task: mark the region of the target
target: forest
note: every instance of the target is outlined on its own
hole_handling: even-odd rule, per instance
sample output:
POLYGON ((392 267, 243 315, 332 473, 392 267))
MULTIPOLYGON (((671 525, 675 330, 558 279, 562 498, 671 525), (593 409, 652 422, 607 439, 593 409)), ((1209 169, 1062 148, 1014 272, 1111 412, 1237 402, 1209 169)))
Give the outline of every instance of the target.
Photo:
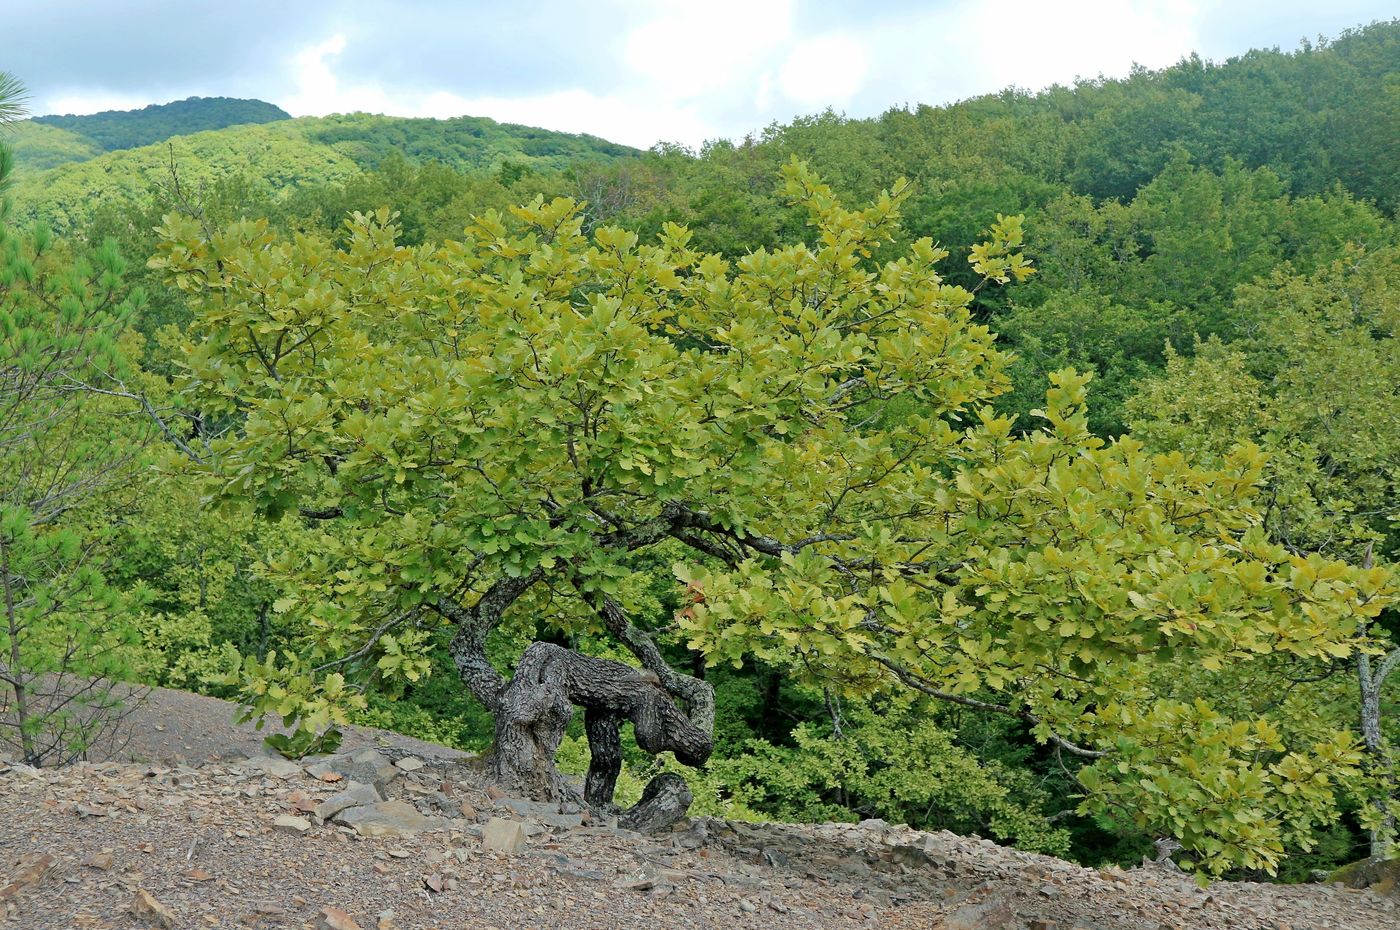
POLYGON ((75 760, 135 684, 227 697, 294 729, 269 741, 291 757, 329 750, 352 722, 491 754, 494 777, 540 798, 576 795, 591 806, 673 803, 738 819, 853 822, 869 818, 970 834, 1088 864, 1135 863, 1169 845, 1179 866, 1202 876, 1298 881, 1394 849, 1400 798, 1400 382, 1400 20, 1309 44, 1028 92, 1018 90, 856 120, 828 110, 736 141, 649 149, 470 117, 436 121, 356 114, 292 119, 271 104, 218 98, 87 117, 24 118, 21 74, 0 82, 0 707, 0 743, 35 765, 75 760))

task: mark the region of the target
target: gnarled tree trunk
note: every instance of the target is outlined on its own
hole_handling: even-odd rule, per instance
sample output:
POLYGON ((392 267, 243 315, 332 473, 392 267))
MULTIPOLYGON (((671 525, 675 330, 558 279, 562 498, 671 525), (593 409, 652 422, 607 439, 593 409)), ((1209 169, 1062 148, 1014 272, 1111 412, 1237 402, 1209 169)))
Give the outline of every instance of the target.
MULTIPOLYGON (((700 726, 679 708, 656 674, 614 661, 587 656, 550 643, 536 642, 525 651, 509 684, 500 692, 492 775, 504 789, 520 791, 536 799, 586 803, 595 810, 609 810, 621 764, 620 723, 630 721, 639 746, 649 753, 673 752, 684 765, 701 766, 713 749, 712 729, 700 726), (583 707, 592 759, 582 798, 555 769, 553 758, 576 706, 583 707)), ((691 798, 683 780, 675 775, 654 780, 637 812, 629 812, 628 821, 654 828, 683 816, 691 798)))
MULTIPOLYGON (((648 633, 632 625, 619 604, 607 597, 579 591, 609 629, 645 666, 640 670, 619 662, 587 656, 551 643, 534 642, 522 655, 508 683, 486 658, 485 643, 504 611, 542 575, 538 570, 524 577, 502 579, 468 609, 443 598, 433 607, 458 625, 450 650, 462 680, 496 718, 496 742, 490 761, 492 775, 501 788, 537 799, 586 804, 600 813, 614 811, 613 796, 622 761, 620 726, 630 720, 639 747, 652 754, 670 751, 684 765, 701 766, 713 751, 714 691, 706 681, 672 670, 648 633), (583 707, 592 758, 582 797, 557 770, 553 759, 576 707, 583 707)), ((657 777, 647 787, 641 802, 623 815, 622 823, 635 830, 658 830, 684 815, 692 796, 682 777, 669 773, 657 777)))

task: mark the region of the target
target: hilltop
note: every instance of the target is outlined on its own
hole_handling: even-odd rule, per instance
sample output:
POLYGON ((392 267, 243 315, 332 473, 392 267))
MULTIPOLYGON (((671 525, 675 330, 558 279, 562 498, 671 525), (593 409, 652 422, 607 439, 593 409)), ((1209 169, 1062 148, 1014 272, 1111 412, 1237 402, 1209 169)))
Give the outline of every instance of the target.
MULTIPOLYGON (((639 154, 635 150, 594 136, 565 133, 468 116, 449 119, 403 118, 359 113, 324 117, 281 118, 200 131, 193 128, 162 137, 155 143, 105 150, 102 141, 50 118, 20 124, 14 140, 20 170, 15 195, 17 215, 25 221, 41 221, 62 234, 78 228, 103 204, 144 205, 157 187, 170 183, 172 161, 183 182, 193 187, 231 177, 243 177, 279 198, 297 188, 338 183, 375 168, 392 156, 417 164, 438 163, 457 170, 493 170, 509 164, 517 170, 552 170, 639 154)), ((79 122, 90 117, 63 117, 79 122)))
POLYGON ((219 97, 192 97, 183 100, 126 111, 114 110, 85 115, 43 115, 18 123, 7 132, 5 141, 12 145, 19 165, 32 171, 46 170, 64 164, 86 161, 104 153, 156 144, 174 137, 242 125, 261 124, 292 118, 283 109, 260 100, 219 97))
POLYGON ((112 110, 86 115, 50 115, 35 117, 33 122, 54 127, 82 136, 104 151, 113 151, 153 144, 175 136, 245 124, 258 124, 290 119, 290 114, 275 105, 259 100, 222 97, 196 97, 164 104, 153 104, 140 109, 123 111, 112 110))

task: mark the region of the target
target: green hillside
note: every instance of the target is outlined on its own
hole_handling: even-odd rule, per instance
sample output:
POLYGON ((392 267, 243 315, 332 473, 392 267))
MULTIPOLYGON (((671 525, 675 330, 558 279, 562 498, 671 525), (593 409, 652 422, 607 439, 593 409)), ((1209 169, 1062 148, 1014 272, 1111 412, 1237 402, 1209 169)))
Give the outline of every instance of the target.
POLYGON ((576 162, 637 154, 637 150, 590 135, 577 135, 468 116, 445 119, 388 117, 361 113, 295 121, 304 126, 307 139, 330 146, 365 167, 374 167, 395 153, 415 163, 435 161, 460 169, 493 168, 507 162, 527 164, 537 168, 561 168, 576 162))
POLYGON ((21 174, 14 193, 17 216, 24 221, 40 221, 62 234, 77 229, 98 208, 111 204, 138 206, 148 201, 159 187, 172 183, 172 162, 184 187, 192 192, 217 180, 250 172, 274 194, 290 190, 298 184, 308 182, 324 183, 342 180, 359 172, 354 162, 331 147, 309 142, 300 128, 288 120, 270 124, 240 127, 176 137, 159 144, 104 154, 87 161, 67 164, 42 172, 21 174))
POLYGON ((106 153, 84 161, 60 158, 63 151, 78 151, 82 140, 56 127, 37 126, 21 131, 23 143, 19 157, 21 170, 15 196, 17 215, 28 221, 41 221, 62 233, 78 228, 100 205, 149 203, 157 186, 170 184, 172 159, 182 182, 191 189, 225 177, 244 176, 278 199, 299 187, 334 184, 397 155, 416 163, 440 163, 458 170, 493 169, 509 163, 519 169, 548 170, 635 154, 635 150, 592 136, 567 134, 472 117, 438 120, 352 114, 282 120, 174 137, 154 145, 106 153), (57 165, 47 170, 24 172, 47 164, 57 165))
POLYGON ((73 132, 91 141, 102 151, 112 151, 149 145, 176 136, 246 124, 258 124, 290 119, 290 115, 275 105, 254 99, 192 97, 165 104, 155 104, 129 111, 107 111, 86 115, 49 115, 34 118, 34 122, 73 132))
POLYGON ((0 132, 0 140, 11 147, 18 164, 29 171, 45 170, 65 163, 85 161, 102 153, 102 149, 98 144, 74 131, 26 119, 0 132))
POLYGON ((685 769, 696 814, 760 820, 883 822, 975 835, 1099 867, 1163 854, 1200 875, 1297 881, 1391 849, 1400 810, 1400 121, 1400 20, 1304 45, 1029 92, 1017 90, 854 120, 829 110, 732 142, 638 152, 600 140, 467 117, 442 121, 357 114, 221 128, 72 162, 96 144, 67 128, 35 123, 15 186, 16 217, 65 230, 66 241, 0 225, 0 349, 25 376, 0 380, 14 442, 0 442, 0 474, 38 475, 0 487, 0 542, 20 554, 11 584, 65 591, 68 552, 91 552, 91 597, 40 616, 80 681, 109 676, 212 692, 304 724, 283 751, 321 750, 344 719, 484 752, 521 737, 516 709, 539 697, 537 786, 589 771, 601 802, 629 803, 685 769), (582 720, 571 710, 592 680, 640 692, 648 720, 691 708, 669 759, 611 705, 582 720), (593 664, 631 654, 651 676, 593 664), (564 668, 581 690, 539 690, 564 668), (147 468, 180 454, 198 468, 147 468))
MULTIPOLYGON (((875 118, 851 119, 829 112, 768 128, 759 138, 709 145, 700 155, 667 150, 593 171, 585 188, 591 201, 611 207, 601 218, 655 236, 669 220, 687 224, 697 247, 735 257, 805 236, 805 217, 791 210, 771 180, 793 156, 810 163, 847 203, 864 203, 903 176, 914 189, 903 208, 905 244, 925 235, 952 248, 971 242, 1000 215, 1024 214, 1027 250, 1042 270, 1031 282, 1004 295, 987 295, 981 312, 1016 356, 1012 390, 997 403, 1029 424, 1042 401, 1045 374, 1067 364, 1094 372, 1090 423, 1105 436, 1126 429, 1124 405, 1139 379, 1165 366, 1164 344, 1190 354, 1195 336, 1229 338, 1244 334, 1230 307, 1235 289, 1284 266, 1308 274, 1338 258, 1347 242, 1372 249, 1395 241, 1393 220, 1400 193, 1400 21, 1376 24, 1288 53, 1261 49, 1217 63, 1193 56, 1172 67, 1031 93, 1014 89, 939 107, 894 108, 875 118)), ((958 261, 944 270, 950 281, 973 288, 978 276, 958 261)))

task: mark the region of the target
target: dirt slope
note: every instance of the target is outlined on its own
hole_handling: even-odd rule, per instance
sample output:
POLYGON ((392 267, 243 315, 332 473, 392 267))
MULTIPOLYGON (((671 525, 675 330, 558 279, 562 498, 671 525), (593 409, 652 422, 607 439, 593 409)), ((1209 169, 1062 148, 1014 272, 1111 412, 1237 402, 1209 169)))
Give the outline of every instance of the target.
MULTIPOLYGON (((1333 887, 1219 883, 1206 890, 1159 868, 1101 872, 947 833, 925 834, 885 824, 797 826, 740 824, 701 818, 665 835, 645 837, 573 813, 492 795, 466 758, 422 743, 417 750, 385 736, 381 752, 353 748, 380 742, 379 733, 359 732, 338 757, 303 766, 267 757, 186 765, 104 762, 47 771, 0 766, 0 928, 19 930, 178 928, 285 928, 387 930, 559 928, 757 928, 906 927, 924 930, 1196 930, 1396 930, 1400 925, 1400 899, 1333 887), (357 779, 369 798, 338 812, 320 805, 357 779)), ((150 758, 214 756, 225 759, 257 747, 257 738, 231 728, 227 704, 168 693, 158 699, 180 705, 183 716, 155 716, 135 747, 150 758)))

